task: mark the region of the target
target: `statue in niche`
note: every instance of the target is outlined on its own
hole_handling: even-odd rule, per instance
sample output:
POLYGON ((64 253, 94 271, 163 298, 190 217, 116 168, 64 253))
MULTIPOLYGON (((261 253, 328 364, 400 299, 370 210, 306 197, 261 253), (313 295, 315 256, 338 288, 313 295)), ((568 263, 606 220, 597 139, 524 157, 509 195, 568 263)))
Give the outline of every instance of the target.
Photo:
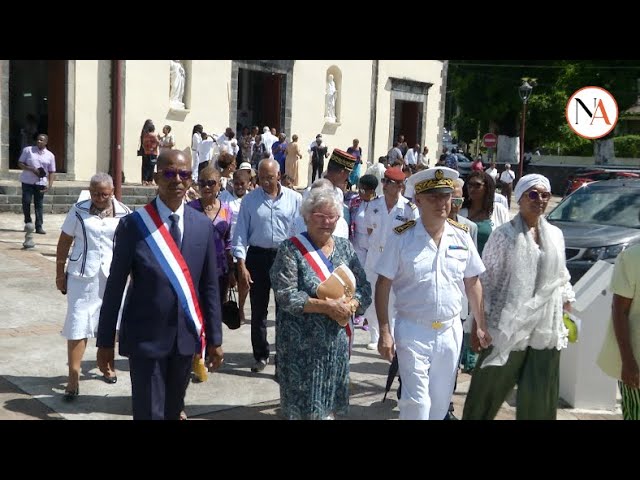
POLYGON ((337 91, 334 80, 334 77, 331 73, 328 77, 326 96, 326 107, 325 120, 329 122, 336 123, 336 107, 337 91))
POLYGON ((184 109, 185 106, 183 102, 184 93, 185 89, 186 75, 185 69, 179 60, 170 60, 170 102, 171 107, 184 109))

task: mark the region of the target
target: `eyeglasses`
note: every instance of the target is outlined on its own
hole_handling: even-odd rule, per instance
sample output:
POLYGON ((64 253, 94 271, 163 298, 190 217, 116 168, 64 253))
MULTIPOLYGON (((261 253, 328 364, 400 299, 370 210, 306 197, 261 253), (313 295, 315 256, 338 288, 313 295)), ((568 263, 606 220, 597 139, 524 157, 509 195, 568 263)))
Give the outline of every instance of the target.
POLYGON ((403 182, 397 181, 387 178, 383 178, 381 179, 382 183, 390 185, 402 185, 403 182))
POLYGON ((451 201, 453 206, 459 207, 463 204, 464 200, 464 198, 460 197, 452 197, 451 201))
POLYGON ((337 221, 339 217, 339 215, 327 215, 317 212, 315 212, 311 215, 318 221, 328 221, 329 223, 333 223, 337 221))
POLYGON ((467 182, 468 188, 481 188, 486 184, 483 182, 467 182))
POLYGON ((528 198, 531 200, 536 201, 542 200, 543 201, 548 201, 551 197, 551 193, 549 192, 539 192, 535 190, 531 190, 528 194, 528 198))
POLYGON ((204 188, 205 187, 213 187, 217 185, 217 181, 212 179, 213 180, 199 180, 198 183, 199 186, 204 188))
POLYGON ((93 197, 100 197, 105 199, 111 197, 112 193, 113 192, 108 193, 92 191, 90 191, 90 196, 93 197))
POLYGON ((188 170, 180 170, 168 168, 157 171, 161 173, 166 180, 171 180, 175 179, 176 175, 178 175, 182 181, 189 179, 192 175, 192 171, 188 170))

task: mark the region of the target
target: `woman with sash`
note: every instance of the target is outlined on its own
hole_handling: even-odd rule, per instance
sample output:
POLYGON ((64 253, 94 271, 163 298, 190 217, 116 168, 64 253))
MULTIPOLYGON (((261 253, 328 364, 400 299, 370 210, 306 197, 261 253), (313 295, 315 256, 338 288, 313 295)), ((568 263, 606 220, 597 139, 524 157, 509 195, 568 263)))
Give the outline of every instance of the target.
POLYGON ((515 198, 519 206, 519 213, 513 219, 494 230, 485 245, 482 258, 487 270, 481 277, 484 293, 485 325, 473 325, 471 335, 472 349, 479 351, 478 329, 488 330, 493 341, 479 356, 464 407, 463 419, 493 419, 513 387, 517 385, 516 419, 556 420, 559 386, 560 352, 568 345, 568 331, 563 322, 563 310, 570 311, 575 296, 569 280, 570 276, 565 264, 565 248, 563 234, 558 228, 548 223, 543 216, 551 196, 550 181, 540 174, 522 176, 516 186, 515 198))
POLYGON ((371 287, 351 243, 347 239, 335 237, 333 233, 343 207, 330 190, 316 189, 303 201, 300 209, 308 230, 285 241, 279 247, 270 275, 272 284, 279 307, 276 317, 277 368, 281 400, 281 414, 288 419, 331 419, 347 413, 349 401, 349 346, 346 326, 353 315, 362 314, 371 303, 371 287), (342 288, 343 297, 318 295, 318 286, 323 287, 335 278, 334 268, 351 270, 356 288, 342 288))

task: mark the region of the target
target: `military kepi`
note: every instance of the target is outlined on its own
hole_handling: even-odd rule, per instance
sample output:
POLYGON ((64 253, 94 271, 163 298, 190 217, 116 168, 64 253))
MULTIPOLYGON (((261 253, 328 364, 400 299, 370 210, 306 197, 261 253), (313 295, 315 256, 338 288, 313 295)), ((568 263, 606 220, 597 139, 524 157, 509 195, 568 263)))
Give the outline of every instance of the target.
POLYGON ((337 164, 350 171, 354 169, 357 158, 343 151, 338 149, 334 149, 329 160, 330 162, 334 162, 337 164))
POLYGON ((414 188, 415 194, 426 193, 452 193, 454 188, 453 181, 459 177, 459 173, 455 170, 445 167, 436 167, 418 172, 410 177, 409 180, 414 188))

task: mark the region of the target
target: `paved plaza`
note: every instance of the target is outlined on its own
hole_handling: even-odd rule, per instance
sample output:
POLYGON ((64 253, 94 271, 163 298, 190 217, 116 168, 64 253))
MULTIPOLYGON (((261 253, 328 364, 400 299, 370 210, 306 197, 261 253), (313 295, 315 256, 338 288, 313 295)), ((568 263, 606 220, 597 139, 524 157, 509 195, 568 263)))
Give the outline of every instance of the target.
MULTIPOLYGON (((101 381, 95 358, 95 340, 89 341, 83 364, 79 398, 73 404, 62 401, 67 375, 66 341, 60 334, 66 311, 66 298, 55 289, 55 251, 60 227, 66 215, 45 213, 44 225, 47 235, 34 235, 36 247, 27 251, 22 248, 24 238, 22 216, 14 213, 0 213, 0 420, 55 419, 98 419, 121 420, 131 419, 130 384, 127 358, 117 357, 118 382, 112 386, 101 381)), ((278 419, 279 389, 274 377, 274 368, 271 364, 261 373, 251 373, 250 368, 253 363, 250 338, 250 325, 246 324, 233 332, 224 327, 225 365, 204 383, 190 385, 186 396, 186 412, 190 419, 278 419)), ((378 354, 365 348, 369 334, 357 328, 351 367, 351 409, 347 419, 372 420, 398 419, 398 412, 395 382, 386 402, 382 403, 388 365, 378 354)), ((558 410, 558 419, 621 419, 620 411, 582 411, 563 407, 558 410)), ((470 375, 460 374, 454 399, 456 415, 461 416, 470 375)), ((514 419, 515 391, 499 411, 498 419, 514 419)), ((268 333, 274 354, 274 310, 272 301, 269 316, 268 333)))

